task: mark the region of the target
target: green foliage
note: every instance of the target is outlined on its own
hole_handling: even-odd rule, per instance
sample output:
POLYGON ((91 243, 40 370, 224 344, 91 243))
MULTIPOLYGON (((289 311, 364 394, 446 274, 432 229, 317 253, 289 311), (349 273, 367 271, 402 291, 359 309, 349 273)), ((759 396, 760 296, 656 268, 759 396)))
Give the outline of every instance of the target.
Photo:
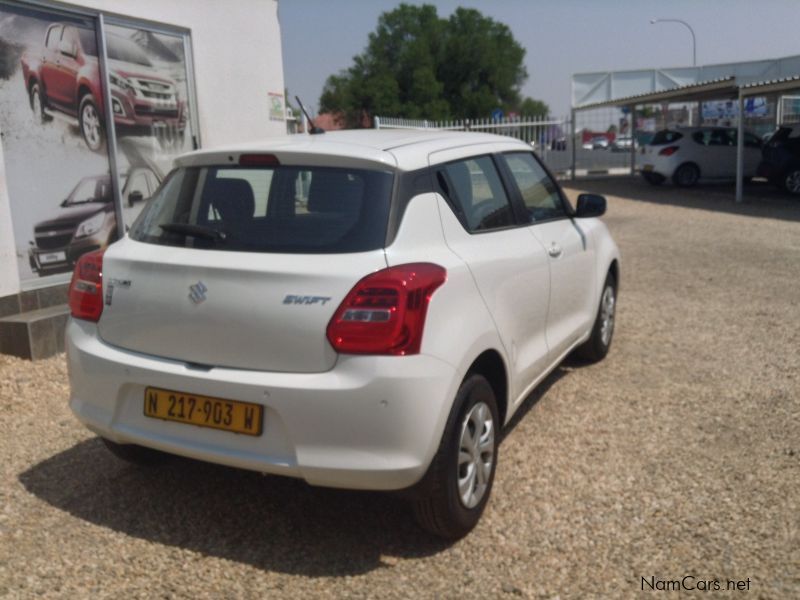
POLYGON ((353 66, 327 79, 320 101, 320 111, 340 114, 349 127, 365 126, 373 115, 380 114, 416 119, 442 119, 487 117, 495 109, 501 107, 505 109, 520 106, 519 88, 528 76, 523 63, 525 51, 513 37, 508 27, 485 16, 475 9, 458 8, 448 19, 439 18, 433 5, 416 6, 402 4, 397 8, 380 16, 376 30, 370 34, 365 51, 353 58, 353 66))
POLYGON ((545 102, 528 97, 526 97, 521 103, 517 112, 524 117, 533 117, 544 118, 550 115, 550 111, 549 107, 545 102))

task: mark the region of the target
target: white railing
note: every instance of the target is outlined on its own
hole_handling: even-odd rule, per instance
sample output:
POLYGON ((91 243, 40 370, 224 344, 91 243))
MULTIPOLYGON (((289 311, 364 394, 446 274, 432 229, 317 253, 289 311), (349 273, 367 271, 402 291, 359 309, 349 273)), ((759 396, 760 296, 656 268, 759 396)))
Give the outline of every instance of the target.
POLYGON ((568 118, 539 117, 513 117, 454 120, 420 120, 390 117, 374 117, 374 128, 379 129, 403 129, 465 131, 472 131, 509 136, 529 143, 550 168, 559 175, 564 176, 572 171, 572 155, 571 146, 568 141, 570 137, 570 122, 568 118))

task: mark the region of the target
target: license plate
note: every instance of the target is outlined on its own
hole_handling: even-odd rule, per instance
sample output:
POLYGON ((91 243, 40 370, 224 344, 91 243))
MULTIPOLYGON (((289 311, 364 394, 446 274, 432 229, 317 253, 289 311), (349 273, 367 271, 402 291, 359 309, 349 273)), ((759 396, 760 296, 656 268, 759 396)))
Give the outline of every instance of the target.
POLYGON ((654 167, 650 164, 647 164, 643 166, 643 171, 652 171, 654 167))
POLYGON ((41 264, 47 264, 64 261, 66 260, 65 252, 61 251, 63 252, 43 253, 38 255, 38 259, 41 264))
POLYGON ((222 399, 156 388, 147 387, 144 396, 144 416, 254 436, 260 436, 262 432, 263 414, 263 406, 256 404, 222 399))

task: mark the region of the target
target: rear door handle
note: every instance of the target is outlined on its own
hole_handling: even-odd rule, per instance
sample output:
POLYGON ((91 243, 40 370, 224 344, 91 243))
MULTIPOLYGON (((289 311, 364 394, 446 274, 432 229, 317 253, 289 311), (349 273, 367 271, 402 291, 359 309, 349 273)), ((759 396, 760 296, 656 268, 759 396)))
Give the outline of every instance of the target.
POLYGON ((558 258, 562 253, 562 248, 555 243, 554 243, 549 247, 548 252, 548 254, 553 258, 558 258))

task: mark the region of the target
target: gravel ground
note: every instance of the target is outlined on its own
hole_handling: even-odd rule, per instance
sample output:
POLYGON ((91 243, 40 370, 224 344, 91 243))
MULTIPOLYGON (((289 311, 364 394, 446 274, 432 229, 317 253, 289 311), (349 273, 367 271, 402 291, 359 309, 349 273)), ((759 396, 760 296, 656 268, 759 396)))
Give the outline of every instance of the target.
POLYGON ((301 482, 182 460, 147 471, 118 462, 69 414, 64 356, 33 364, 0 356, 0 464, 0 597, 269 597, 519 597, 542 598, 629 597, 642 595, 642 577, 669 581, 689 575, 705 580, 750 580, 750 595, 759 598, 800 598, 800 205, 769 195, 738 208, 730 204, 730 189, 712 188, 689 192, 649 188, 637 181, 583 181, 580 188, 609 195, 608 222, 624 254, 617 338, 608 359, 596 366, 563 365, 529 399, 503 440, 493 496, 483 520, 472 534, 453 546, 429 539, 416 528, 400 499, 385 495, 309 488, 301 482))

